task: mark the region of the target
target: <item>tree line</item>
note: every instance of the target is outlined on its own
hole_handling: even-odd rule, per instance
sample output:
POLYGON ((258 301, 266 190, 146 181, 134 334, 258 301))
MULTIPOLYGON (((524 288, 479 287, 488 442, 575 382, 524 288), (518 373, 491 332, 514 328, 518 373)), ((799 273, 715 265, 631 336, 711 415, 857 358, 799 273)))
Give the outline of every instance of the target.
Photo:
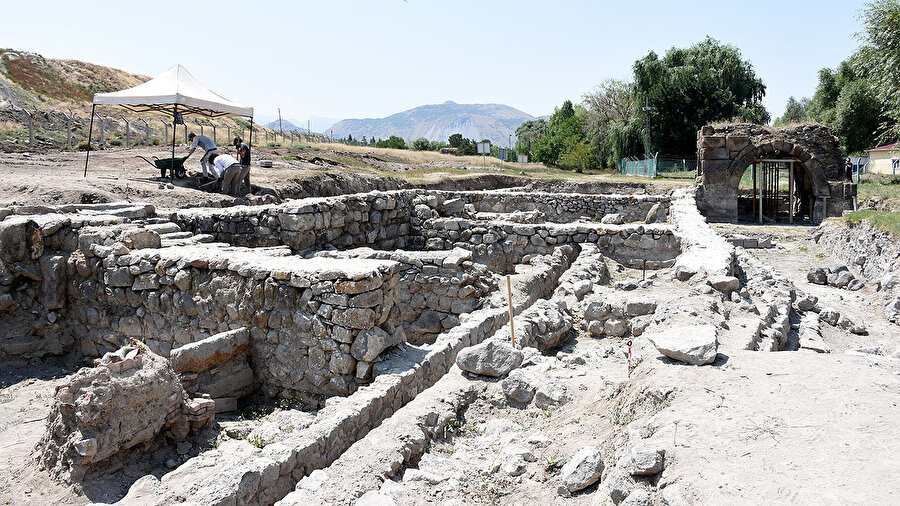
MULTIPOLYGON (((541 119, 524 122, 517 130, 516 152, 530 154, 533 161, 578 171, 615 166, 622 158, 643 156, 648 153, 661 153, 687 158, 695 157, 697 131, 704 125, 721 121, 769 124, 771 116, 761 103, 767 89, 749 61, 742 58, 739 48, 708 38, 687 48, 672 48, 661 56, 652 51, 632 65, 632 81, 607 80, 583 96, 578 105, 567 99, 547 120, 541 119)), ((900 0, 874 0, 861 11, 863 30, 858 36, 862 43, 858 51, 835 69, 821 69, 819 83, 813 98, 789 99, 784 115, 775 120, 775 126, 812 121, 827 125, 835 131, 845 152, 854 153, 881 143, 900 139, 900 20, 900 0)))

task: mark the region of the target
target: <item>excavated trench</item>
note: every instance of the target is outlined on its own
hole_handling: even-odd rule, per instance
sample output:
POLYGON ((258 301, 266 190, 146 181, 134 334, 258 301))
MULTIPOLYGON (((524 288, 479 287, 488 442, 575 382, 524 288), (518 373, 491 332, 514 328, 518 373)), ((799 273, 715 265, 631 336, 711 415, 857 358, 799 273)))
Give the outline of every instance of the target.
MULTIPOLYGON (((657 311, 656 295, 646 278, 665 271, 680 280, 696 276, 729 276, 740 266, 739 286, 718 290, 768 298, 750 348, 783 349, 793 293, 788 283, 757 273, 765 269, 734 253, 734 248, 711 240, 694 215, 691 195, 576 194, 527 191, 459 191, 412 189, 297 200, 285 203, 156 213, 152 206, 105 204, 17 210, 0 221, 2 248, 2 359, 11 362, 64 355, 93 364, 110 383, 147 371, 144 364, 165 363, 176 375, 182 402, 173 402, 169 416, 150 428, 119 406, 119 426, 135 424, 140 444, 90 437, 97 423, 72 436, 83 409, 103 411, 104 396, 72 380, 56 394, 56 430, 42 460, 60 479, 71 480, 107 469, 117 450, 131 452, 115 464, 141 458, 140 449, 200 440, 220 421, 214 446, 196 444, 176 460, 177 467, 161 476, 148 475, 134 482, 122 503, 169 504, 187 499, 204 504, 297 504, 327 501, 348 502, 374 487, 375 481, 404 474, 470 405, 484 395, 453 366, 459 351, 485 341, 507 342, 510 338, 505 276, 509 274, 519 348, 530 349, 530 366, 550 368, 555 352, 573 338, 637 336, 662 324, 657 311), (268 399, 285 407, 259 421, 246 421, 229 414, 249 399, 268 399), (309 486, 322 468, 331 478, 330 487, 309 486), (349 464, 369 456, 372 464, 366 471, 349 464)), ((551 407, 562 393, 547 385, 538 396, 551 407)), ((140 386, 126 382, 120 395, 140 386)), ((584 360, 572 360, 571 368, 586 367, 584 360)))

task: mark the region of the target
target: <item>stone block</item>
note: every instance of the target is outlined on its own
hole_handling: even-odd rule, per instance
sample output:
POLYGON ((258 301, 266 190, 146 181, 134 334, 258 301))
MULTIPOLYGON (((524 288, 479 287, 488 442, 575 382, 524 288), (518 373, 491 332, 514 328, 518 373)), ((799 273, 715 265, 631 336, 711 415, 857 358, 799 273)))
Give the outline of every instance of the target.
POLYGON ((726 146, 726 137, 719 135, 714 135, 712 136, 708 136, 702 137, 701 142, 701 148, 722 148, 726 146))
POLYGON ((217 334, 202 340, 172 350, 170 357, 173 369, 178 372, 202 372, 214 366, 224 363, 236 354, 246 349, 249 345, 249 332, 246 327, 217 334))
POLYGON ((702 148, 700 151, 700 158, 703 160, 729 160, 731 157, 731 153, 728 149, 722 148, 702 148))
POLYGON ((749 145, 749 138, 744 136, 728 135, 726 139, 725 147, 731 151, 740 151, 749 145))

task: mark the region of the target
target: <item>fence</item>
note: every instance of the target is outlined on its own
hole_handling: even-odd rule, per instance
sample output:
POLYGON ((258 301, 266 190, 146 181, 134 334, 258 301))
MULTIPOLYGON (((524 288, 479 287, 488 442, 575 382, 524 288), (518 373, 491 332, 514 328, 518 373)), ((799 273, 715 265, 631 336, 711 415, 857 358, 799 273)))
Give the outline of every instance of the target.
POLYGON ((695 159, 680 158, 676 157, 657 154, 650 158, 636 158, 638 157, 624 158, 621 160, 619 170, 622 174, 654 178, 658 177, 663 178, 675 178, 692 179, 696 176, 697 162, 695 159))
MULTIPOLYGON (((71 149, 75 148, 86 149, 90 115, 79 116, 70 111, 27 109, 8 106, 0 110, 0 142, 6 150, 45 148, 71 149)), ((99 114, 94 116, 94 132, 91 143, 96 147, 123 146, 127 148, 137 146, 164 145, 172 142, 173 128, 171 121, 156 115, 144 117, 124 116, 116 117, 99 114)), ((248 141, 249 124, 215 122, 205 119, 192 119, 175 129, 176 142, 187 143, 187 134, 192 131, 201 135, 206 135, 219 144, 219 135, 223 135, 221 144, 230 144, 233 137, 239 136, 248 141)), ((321 134, 296 131, 280 131, 253 125, 253 143, 257 145, 292 145, 303 142, 323 142, 329 139, 321 134)))

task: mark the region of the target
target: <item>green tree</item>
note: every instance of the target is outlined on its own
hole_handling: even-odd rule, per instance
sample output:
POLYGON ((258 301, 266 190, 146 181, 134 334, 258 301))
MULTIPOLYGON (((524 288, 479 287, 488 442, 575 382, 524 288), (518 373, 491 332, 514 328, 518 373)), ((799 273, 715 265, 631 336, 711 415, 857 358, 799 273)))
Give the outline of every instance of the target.
POLYGON ((443 148, 449 146, 445 143, 441 141, 431 141, 429 144, 429 149, 432 151, 438 151, 443 148))
POLYGON ((392 135, 387 140, 381 141, 376 142, 376 147, 383 148, 404 149, 408 149, 404 139, 400 137, 392 135))
POLYGON ((875 0, 866 5, 861 14, 863 30, 859 35, 864 44, 860 50, 860 57, 870 72, 870 82, 876 96, 884 107, 884 112, 881 118, 879 132, 881 141, 897 140, 900 136, 900 79, 898 79, 898 65, 900 65, 900 0, 875 0))
POLYGON ((516 129, 515 134, 517 138, 515 146, 515 152, 529 155, 533 155, 532 147, 535 142, 542 137, 547 126, 547 121, 541 118, 536 120, 529 120, 524 122, 516 129))
POLYGON ((810 98, 801 98, 799 101, 794 98, 796 97, 790 96, 786 105, 785 113, 774 121, 774 126, 781 126, 796 123, 803 123, 808 121, 808 111, 811 100, 810 98))
POLYGON ((870 83, 869 72, 860 53, 856 53, 848 59, 840 63, 835 70, 826 68, 819 71, 819 83, 808 108, 808 114, 811 119, 831 127, 840 140, 842 149, 848 153, 861 151, 876 144, 879 125, 888 122, 882 111, 883 105, 870 83))
POLYGON ((551 165, 559 165, 559 157, 567 148, 575 143, 584 139, 584 118, 586 113, 583 107, 578 108, 580 114, 576 114, 576 109, 570 100, 566 100, 561 107, 557 108, 551 116, 547 126, 545 134, 532 144, 532 149, 535 161, 539 161, 551 165))
POLYGON ((463 139, 462 135, 460 133, 456 133, 449 136, 448 140, 449 146, 455 148, 459 148, 461 143, 462 143, 463 139))
POLYGON ((569 138, 564 150, 560 155, 558 161, 560 165, 574 168, 576 172, 581 173, 586 169, 592 167, 595 163, 595 151, 591 145, 585 140, 579 140, 575 138, 569 138))
POLYGON ((648 114, 651 128, 648 150, 680 155, 693 155, 696 149, 696 133, 703 125, 716 121, 735 119, 767 124, 770 118, 761 103, 765 93, 765 85, 756 75, 752 65, 743 59, 739 50, 733 46, 722 44, 708 36, 704 41, 687 48, 670 48, 662 59, 654 51, 634 64, 634 93, 637 120, 643 122, 648 114), (645 105, 653 109, 644 111, 645 105))
POLYGON ((633 84, 622 81, 610 79, 602 83, 592 91, 583 96, 583 105, 586 110, 585 123, 585 133, 593 145, 598 164, 606 166, 614 166, 616 160, 642 152, 642 146, 638 145, 635 152, 623 153, 613 142, 613 130, 628 124, 634 119, 635 112, 633 84))
POLYGON ((430 149, 430 145, 429 140, 423 137, 415 139, 412 143, 412 149, 418 151, 425 151, 430 149))

